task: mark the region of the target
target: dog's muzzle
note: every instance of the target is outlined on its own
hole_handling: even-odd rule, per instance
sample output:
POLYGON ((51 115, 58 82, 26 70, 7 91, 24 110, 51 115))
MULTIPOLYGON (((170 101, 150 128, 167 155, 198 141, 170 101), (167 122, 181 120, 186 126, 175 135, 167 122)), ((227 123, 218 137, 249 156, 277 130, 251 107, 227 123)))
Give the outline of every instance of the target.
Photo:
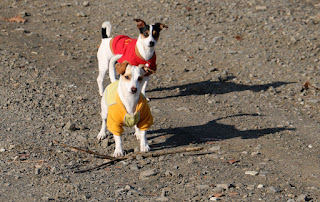
POLYGON ((133 87, 132 86, 131 91, 132 93, 136 93, 137 92, 137 88, 133 87))
POLYGON ((155 42, 154 41, 150 41, 149 43, 149 47, 153 47, 155 44, 155 42))

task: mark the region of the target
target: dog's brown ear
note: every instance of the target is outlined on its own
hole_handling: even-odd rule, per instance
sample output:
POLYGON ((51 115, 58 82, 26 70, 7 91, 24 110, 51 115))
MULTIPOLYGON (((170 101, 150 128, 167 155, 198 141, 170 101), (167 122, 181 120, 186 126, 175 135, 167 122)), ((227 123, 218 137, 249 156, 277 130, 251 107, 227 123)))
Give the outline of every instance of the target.
POLYGON ((149 76, 154 73, 156 72, 156 68, 157 66, 154 67, 154 69, 151 69, 145 65, 140 64, 139 67, 140 67, 146 72, 144 76, 149 76))
POLYGON ((129 63, 125 61, 126 62, 121 63, 117 63, 115 66, 117 73, 123 75, 125 72, 126 68, 129 63))
POLYGON ((138 29, 140 29, 144 27, 145 27, 146 24, 143 20, 139 19, 134 19, 135 23, 136 22, 138 29))
POLYGON ((154 25, 160 28, 160 30, 163 30, 164 28, 168 28, 168 26, 164 24, 160 23, 157 23, 154 25))

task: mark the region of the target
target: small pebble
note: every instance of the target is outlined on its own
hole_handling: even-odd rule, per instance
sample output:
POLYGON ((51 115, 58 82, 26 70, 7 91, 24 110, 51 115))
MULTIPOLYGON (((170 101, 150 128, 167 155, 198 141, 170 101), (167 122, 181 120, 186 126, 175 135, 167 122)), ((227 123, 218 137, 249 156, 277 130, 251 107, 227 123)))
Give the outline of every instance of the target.
POLYGON ((211 187, 208 185, 197 185, 197 188, 200 189, 209 189, 211 187))
POLYGON ((217 184, 216 187, 221 187, 226 190, 229 189, 230 185, 228 184, 217 184))
POLYGON ((84 1, 82 4, 84 7, 88 7, 90 4, 88 1, 84 1))
POLYGON ((277 193, 281 191, 280 187, 277 187, 271 186, 267 188, 267 192, 270 193, 277 193))
POLYGON ((131 164, 130 167, 131 170, 135 171, 139 170, 139 166, 138 168, 137 164, 131 164))
POLYGON ((78 12, 77 15, 77 17, 87 17, 87 15, 83 12, 78 12))
POLYGON ((215 189, 214 187, 212 191, 215 193, 221 193, 225 191, 226 190, 222 187, 215 187, 215 189))
POLYGON ((265 6, 258 6, 260 5, 256 6, 256 10, 259 11, 263 11, 267 10, 267 7, 265 6))
POLYGON ((221 149, 221 147, 219 146, 214 146, 210 148, 209 151, 217 151, 221 149))
POLYGON ((253 176, 258 174, 260 172, 254 171, 246 171, 245 174, 252 175, 253 175, 253 176))
POLYGON ((41 174, 40 173, 40 168, 35 168, 35 175, 41 174))
POLYGON ((307 196, 303 194, 302 194, 298 196, 296 201, 300 202, 301 201, 306 201, 307 200, 307 196))
POLYGON ((262 184, 260 184, 256 187, 260 189, 264 187, 264 185, 262 184))
POLYGON ((16 28, 15 31, 18 32, 25 33, 27 31, 23 28, 16 28))
POLYGON ((150 170, 146 170, 140 173, 140 178, 142 179, 152 176, 156 175, 156 173, 155 169, 148 169, 150 170))

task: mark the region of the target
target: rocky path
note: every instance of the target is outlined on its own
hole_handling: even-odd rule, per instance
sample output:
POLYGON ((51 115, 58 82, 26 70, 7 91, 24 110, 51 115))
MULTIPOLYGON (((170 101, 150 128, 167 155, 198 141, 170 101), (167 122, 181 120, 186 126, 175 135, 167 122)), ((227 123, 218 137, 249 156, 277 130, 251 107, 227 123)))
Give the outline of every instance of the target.
MULTIPOLYGON (((316 0, 287 1, 242 1, 183 0, 175 1, 92 1, 17 1, 1 0, 0 5, 0 65, 1 71, 0 96, 0 201, 218 201, 318 201, 320 197, 320 159, 319 90, 312 88, 301 91, 304 81, 319 86, 320 62, 320 19, 319 15, 320 2, 316 0), (147 93, 151 100, 150 105, 156 122, 149 132, 148 139, 152 152, 169 151, 183 148, 204 147, 202 151, 172 154, 155 157, 139 156, 81 173, 75 171, 104 164, 104 159, 59 145, 54 140, 104 154, 113 154, 114 142, 111 137, 99 143, 95 138, 100 128, 100 99, 96 82, 98 73, 96 53, 100 40, 100 26, 104 20, 112 21, 114 36, 122 33, 136 38, 138 34, 133 18, 143 18, 147 23, 162 22, 170 27, 162 32, 157 47, 158 70, 151 80, 147 93), (11 18, 18 15, 27 22, 14 22, 11 18)), ((123 136, 125 153, 130 156, 138 150, 138 144, 129 128, 123 136)))

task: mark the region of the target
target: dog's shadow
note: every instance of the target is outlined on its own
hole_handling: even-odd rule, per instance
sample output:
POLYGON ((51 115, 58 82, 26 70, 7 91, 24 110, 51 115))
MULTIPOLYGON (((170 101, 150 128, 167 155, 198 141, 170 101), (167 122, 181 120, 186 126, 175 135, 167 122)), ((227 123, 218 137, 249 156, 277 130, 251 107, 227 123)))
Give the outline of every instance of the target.
POLYGON ((258 116, 262 116, 255 114, 239 114, 231 116, 217 119, 210 121, 204 125, 200 125, 183 127, 171 128, 149 131, 149 134, 158 134, 148 138, 151 140, 158 137, 164 135, 169 135, 169 137, 163 142, 152 144, 153 150, 176 147, 192 144, 197 144, 204 143, 210 141, 230 139, 234 138, 239 137, 243 139, 252 139, 261 137, 268 134, 272 134, 286 130, 296 130, 293 128, 282 127, 266 128, 260 129, 242 130, 238 130, 235 126, 231 125, 227 125, 217 122, 223 119, 229 118, 240 117, 246 118, 247 117, 258 116))
POLYGON ((240 84, 234 83, 230 81, 226 82, 223 82, 207 80, 208 81, 204 81, 186 84, 167 87, 155 88, 151 90, 148 91, 151 92, 155 92, 160 91, 180 89, 177 94, 178 95, 171 95, 163 97, 154 97, 154 96, 151 98, 155 100, 160 99, 164 99, 183 96, 197 95, 214 94, 224 94, 232 92, 237 92, 249 90, 255 92, 265 91, 269 89, 271 87, 275 88, 280 87, 280 86, 290 84, 295 82, 275 82, 267 84, 255 85, 250 85, 240 84))

